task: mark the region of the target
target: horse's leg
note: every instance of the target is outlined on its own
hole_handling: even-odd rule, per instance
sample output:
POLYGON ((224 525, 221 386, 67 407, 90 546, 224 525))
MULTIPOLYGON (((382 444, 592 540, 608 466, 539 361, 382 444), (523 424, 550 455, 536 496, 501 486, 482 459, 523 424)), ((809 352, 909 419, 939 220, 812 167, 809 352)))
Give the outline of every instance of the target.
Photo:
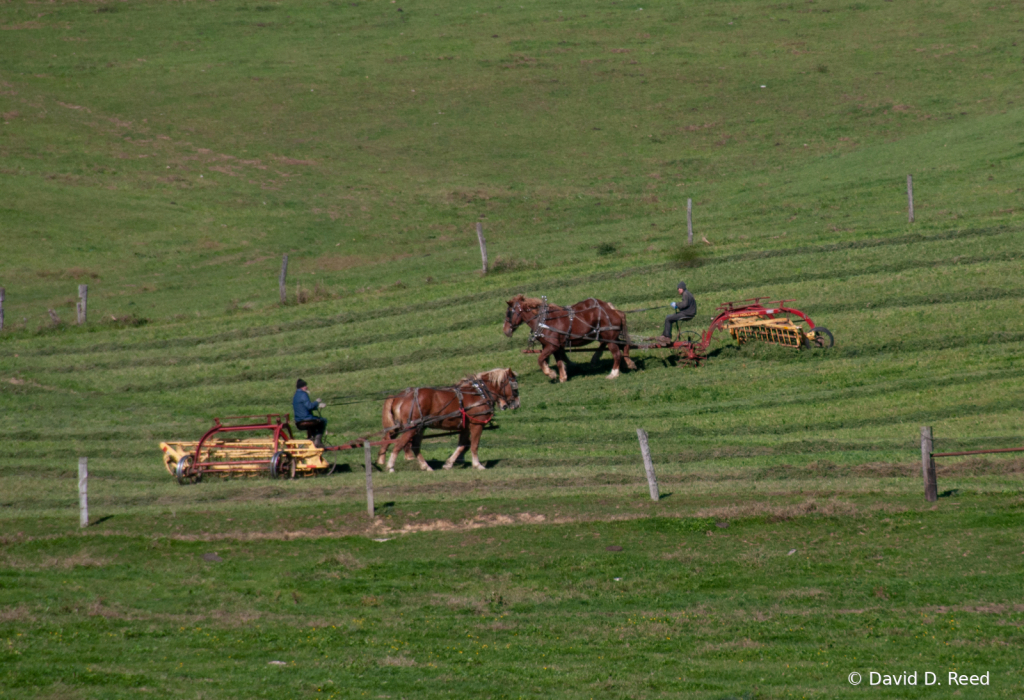
POLYGON ((544 345, 538 359, 538 364, 543 373, 548 377, 552 379, 555 379, 557 375, 548 367, 547 362, 548 357, 555 351, 555 347, 550 345, 544 345))
POLYGON ((636 370, 637 368, 636 364, 629 356, 630 347, 629 347, 628 343, 620 346, 622 351, 623 357, 627 367, 631 370, 636 370))
POLYGON ((405 451, 404 458, 407 462, 417 458, 418 455, 421 448, 422 438, 422 428, 417 430, 414 436, 406 446, 405 451))
POLYGON ((388 472, 394 472, 394 466, 399 452, 405 449, 409 442, 415 434, 415 431, 406 431, 399 436, 392 446, 392 451, 388 460, 387 468, 388 472))
MULTIPOLYGON (((375 464, 379 467, 383 467, 385 464, 386 457, 388 449, 394 443, 386 443, 380 447, 379 453, 375 464)), ((385 439, 392 438, 395 436, 390 434, 389 434, 385 436, 385 439)))
POLYGON ((473 467, 480 470, 484 470, 485 468, 480 462, 478 456, 478 449, 480 438, 482 434, 484 425, 478 424, 473 424, 470 428, 470 449, 473 467))
POLYGON ((455 450, 443 466, 444 469, 452 469, 454 464, 469 446, 468 428, 463 428, 460 432, 459 442, 455 450))
POLYGON ((591 359, 589 364, 596 364, 600 359, 606 347, 606 342, 601 341, 597 349, 591 359))
POLYGON ((433 471, 421 453, 420 450, 422 439, 422 433, 424 429, 422 427, 416 431, 411 443, 412 447, 412 451, 422 470, 429 471, 433 471))
POLYGON ((562 384, 567 381, 566 363, 568 362, 568 358, 564 349, 559 349, 555 354, 559 380, 562 384))
POLYGON ((622 355, 622 352, 617 344, 611 344, 610 348, 613 358, 613 367, 611 372, 608 376, 608 379, 613 379, 619 376, 620 359, 622 355))

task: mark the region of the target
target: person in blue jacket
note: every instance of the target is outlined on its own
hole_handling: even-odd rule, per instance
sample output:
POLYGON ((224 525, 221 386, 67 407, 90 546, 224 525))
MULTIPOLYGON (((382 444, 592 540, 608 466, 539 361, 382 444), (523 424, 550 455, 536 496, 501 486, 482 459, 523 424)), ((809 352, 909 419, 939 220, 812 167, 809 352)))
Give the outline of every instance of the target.
POLYGON ((680 281, 676 288, 681 297, 680 301, 671 303, 674 313, 666 317, 664 325, 664 331, 660 340, 667 342, 672 342, 671 336, 673 323, 678 321, 685 322, 690 320, 695 317, 697 310, 697 304, 695 298, 687 289, 685 282, 680 281))
POLYGON ((295 424, 298 429, 305 430, 307 434, 307 438, 312 440, 316 447, 323 447, 322 437, 326 430, 327 420, 315 415, 311 411, 321 408, 325 408, 326 404, 318 399, 312 401, 309 397, 307 383, 299 378, 296 383, 296 391, 293 398, 293 405, 295 424))

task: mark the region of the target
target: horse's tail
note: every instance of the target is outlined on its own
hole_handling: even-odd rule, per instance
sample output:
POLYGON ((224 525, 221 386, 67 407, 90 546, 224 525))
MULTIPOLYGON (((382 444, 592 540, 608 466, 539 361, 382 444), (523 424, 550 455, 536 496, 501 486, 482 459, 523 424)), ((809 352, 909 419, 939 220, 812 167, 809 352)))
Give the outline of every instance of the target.
POLYGON ((382 410, 382 428, 383 432, 390 433, 395 426, 395 424, 392 411, 393 405, 397 397, 392 396, 385 399, 382 410))

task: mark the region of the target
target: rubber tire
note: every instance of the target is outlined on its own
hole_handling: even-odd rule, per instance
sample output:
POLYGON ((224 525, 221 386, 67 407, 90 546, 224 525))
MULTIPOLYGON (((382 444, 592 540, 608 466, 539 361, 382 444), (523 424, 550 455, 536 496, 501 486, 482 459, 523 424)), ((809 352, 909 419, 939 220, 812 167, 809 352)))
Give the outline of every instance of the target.
POLYGON ((192 474, 187 473, 193 462, 193 457, 190 455, 185 455, 179 459, 175 469, 175 477, 180 485, 185 485, 197 483, 202 480, 202 473, 192 474))
POLYGON ((287 478, 294 479, 295 475, 295 459, 285 451, 277 451, 272 457, 270 465, 270 472, 271 478, 287 478), (286 467, 282 472, 282 466, 286 467))
POLYGON ((814 342, 816 347, 825 348, 830 348, 834 346, 834 338, 832 333, 826 327, 815 327, 816 338, 814 342), (827 342, 819 342, 819 335, 824 335, 827 342))

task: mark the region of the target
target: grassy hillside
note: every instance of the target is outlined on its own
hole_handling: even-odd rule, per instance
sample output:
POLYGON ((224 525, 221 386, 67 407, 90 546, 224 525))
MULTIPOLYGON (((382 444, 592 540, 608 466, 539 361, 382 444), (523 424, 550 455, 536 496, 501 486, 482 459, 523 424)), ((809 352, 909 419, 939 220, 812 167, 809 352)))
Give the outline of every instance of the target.
MULTIPOLYGON (((0 287, 6 288, 0 369, 0 697, 114 697, 136 695, 391 697, 840 697, 852 670, 993 672, 985 697, 1017 697, 1024 681, 1008 650, 1020 645, 1021 460, 996 457, 941 460, 937 512, 921 499, 918 428, 932 425, 941 451, 1022 446, 1024 183, 1024 39, 1020 4, 867 2, 460 5, 415 1, 247 3, 0 3, 0 287), (523 404, 481 442, 488 471, 376 474, 378 519, 365 518, 360 455, 344 456, 340 474, 295 482, 220 479, 180 488, 160 466, 158 441, 199 436, 215 415, 287 411, 296 376, 336 404, 326 410, 335 440, 376 430, 382 394, 416 384, 440 384, 498 365, 519 371, 523 404), (676 367, 661 352, 634 352, 641 369, 607 382, 611 361, 571 367, 569 384, 550 384, 523 349, 527 334, 501 335, 505 300, 520 292, 568 304, 594 295, 627 309, 667 304, 680 278, 696 293, 701 329, 719 303, 761 295, 789 299, 835 333, 835 348, 800 352, 717 339, 703 368, 676 367), (648 430, 664 499, 647 501, 634 429, 648 430), (77 456, 90 456, 92 526, 78 533, 75 485, 77 456), (687 199, 693 199, 698 258, 682 268, 687 199), (89 324, 72 326, 77 284, 89 284, 89 324), (481 276, 475 222, 482 221, 494 270, 481 276), (277 302, 281 255, 289 254, 289 304, 277 302), (914 174, 916 223, 906 221, 906 175, 914 174)), ((631 333, 657 335, 664 309, 629 314, 631 333)), ((447 438, 424 447, 435 466, 455 445, 447 438)), ((916 697, 934 690, 874 689, 885 697, 916 697)))

